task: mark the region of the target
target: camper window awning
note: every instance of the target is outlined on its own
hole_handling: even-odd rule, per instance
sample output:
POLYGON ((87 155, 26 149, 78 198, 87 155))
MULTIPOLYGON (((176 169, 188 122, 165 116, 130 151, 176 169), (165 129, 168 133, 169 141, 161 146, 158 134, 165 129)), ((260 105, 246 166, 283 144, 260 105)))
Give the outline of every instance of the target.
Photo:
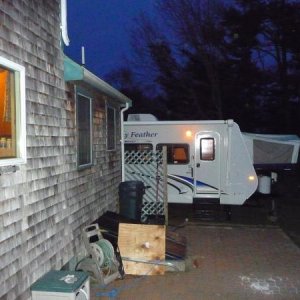
POLYGON ((132 105, 132 100, 95 75, 82 66, 78 64, 68 57, 64 55, 64 80, 68 82, 69 81, 83 81, 91 86, 116 100, 125 104, 132 105))

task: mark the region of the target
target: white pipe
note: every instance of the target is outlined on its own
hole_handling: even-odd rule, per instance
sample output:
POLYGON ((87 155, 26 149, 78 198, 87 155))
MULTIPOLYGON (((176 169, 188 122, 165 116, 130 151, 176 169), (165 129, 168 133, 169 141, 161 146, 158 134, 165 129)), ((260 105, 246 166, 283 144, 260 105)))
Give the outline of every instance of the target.
POLYGON ((81 61, 81 63, 84 67, 85 63, 85 48, 83 45, 81 48, 81 57, 82 55, 81 61))
POLYGON ((60 24, 62 36, 63 41, 66 46, 69 46, 70 42, 68 35, 67 22, 67 0, 61 0, 61 26, 60 24))
POLYGON ((124 137, 124 112, 129 109, 129 103, 126 103, 126 105, 121 111, 121 141, 120 139, 121 145, 121 157, 122 175, 122 182, 125 181, 125 154, 124 137))

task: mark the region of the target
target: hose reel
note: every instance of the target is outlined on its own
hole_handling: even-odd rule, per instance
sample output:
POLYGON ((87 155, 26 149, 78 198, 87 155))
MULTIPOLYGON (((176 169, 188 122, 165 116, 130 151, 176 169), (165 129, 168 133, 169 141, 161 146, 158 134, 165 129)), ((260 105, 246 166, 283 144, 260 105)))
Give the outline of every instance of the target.
POLYGON ((104 239, 101 239, 97 242, 89 244, 92 250, 92 254, 90 255, 94 256, 94 259, 96 259, 101 267, 109 267, 114 259, 115 253, 114 254, 114 249, 112 245, 108 240, 104 239))
POLYGON ((78 270, 82 270, 90 274, 90 275, 94 280, 99 281, 103 284, 107 284, 112 281, 121 276, 119 272, 119 263, 116 257, 113 245, 107 240, 103 238, 99 228, 98 224, 94 224, 87 226, 83 229, 82 234, 83 239, 84 243, 88 256, 79 262, 76 268, 78 270))

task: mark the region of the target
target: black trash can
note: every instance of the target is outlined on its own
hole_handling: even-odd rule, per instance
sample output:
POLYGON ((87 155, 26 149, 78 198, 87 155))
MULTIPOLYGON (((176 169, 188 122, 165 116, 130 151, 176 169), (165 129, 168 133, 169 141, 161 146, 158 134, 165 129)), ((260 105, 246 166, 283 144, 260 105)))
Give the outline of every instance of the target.
POLYGON ((143 196, 145 193, 145 187, 143 182, 139 181, 126 181, 119 184, 119 201, 120 215, 131 219, 140 221, 141 219, 142 206, 143 200, 143 196))

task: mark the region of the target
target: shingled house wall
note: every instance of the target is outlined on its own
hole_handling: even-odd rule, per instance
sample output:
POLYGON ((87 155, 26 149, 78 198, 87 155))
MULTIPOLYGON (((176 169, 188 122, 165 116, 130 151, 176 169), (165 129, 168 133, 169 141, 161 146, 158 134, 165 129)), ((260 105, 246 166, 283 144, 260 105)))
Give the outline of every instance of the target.
MULTIPOLYGON (((93 102, 94 166, 81 171, 77 170, 74 84, 65 85, 63 70, 63 55, 60 38, 60 1, 56 0, 47 1, 35 0, 12 0, 0 2, 0 56, 22 65, 26 68, 26 95, 27 163, 18 166, 16 171, 6 167, 0 167, 0 299, 30 299, 30 285, 50 269, 59 269, 79 251, 81 246, 80 229, 108 209, 115 209, 117 201, 117 187, 121 177, 120 146, 114 151, 106 151, 105 110, 105 102, 112 100, 92 90, 94 97, 93 102)), ((118 111, 118 104, 114 103, 118 111)), ((120 123, 117 130, 120 132, 120 123)))
MULTIPOLYGON (((121 150, 120 143, 117 143, 116 151, 106 151, 106 102, 116 109, 116 119, 120 120, 118 105, 106 96, 83 84, 78 83, 74 84, 70 83, 67 86, 67 117, 71 122, 70 132, 75 128, 75 88, 80 88, 81 92, 85 90, 92 99, 93 113, 93 167, 78 171, 75 163, 77 158, 74 143, 76 132, 67 137, 69 146, 67 150, 69 158, 69 172, 65 174, 67 175, 66 195, 65 197, 68 201, 68 206, 70 210, 69 223, 75 236, 79 235, 82 227, 82 223, 88 223, 98 218, 101 212, 109 210, 115 210, 118 197, 118 186, 121 180, 121 150)), ((117 135, 116 140, 120 141, 120 122, 117 122, 117 135)), ((81 242, 77 239, 74 243, 81 242)))

